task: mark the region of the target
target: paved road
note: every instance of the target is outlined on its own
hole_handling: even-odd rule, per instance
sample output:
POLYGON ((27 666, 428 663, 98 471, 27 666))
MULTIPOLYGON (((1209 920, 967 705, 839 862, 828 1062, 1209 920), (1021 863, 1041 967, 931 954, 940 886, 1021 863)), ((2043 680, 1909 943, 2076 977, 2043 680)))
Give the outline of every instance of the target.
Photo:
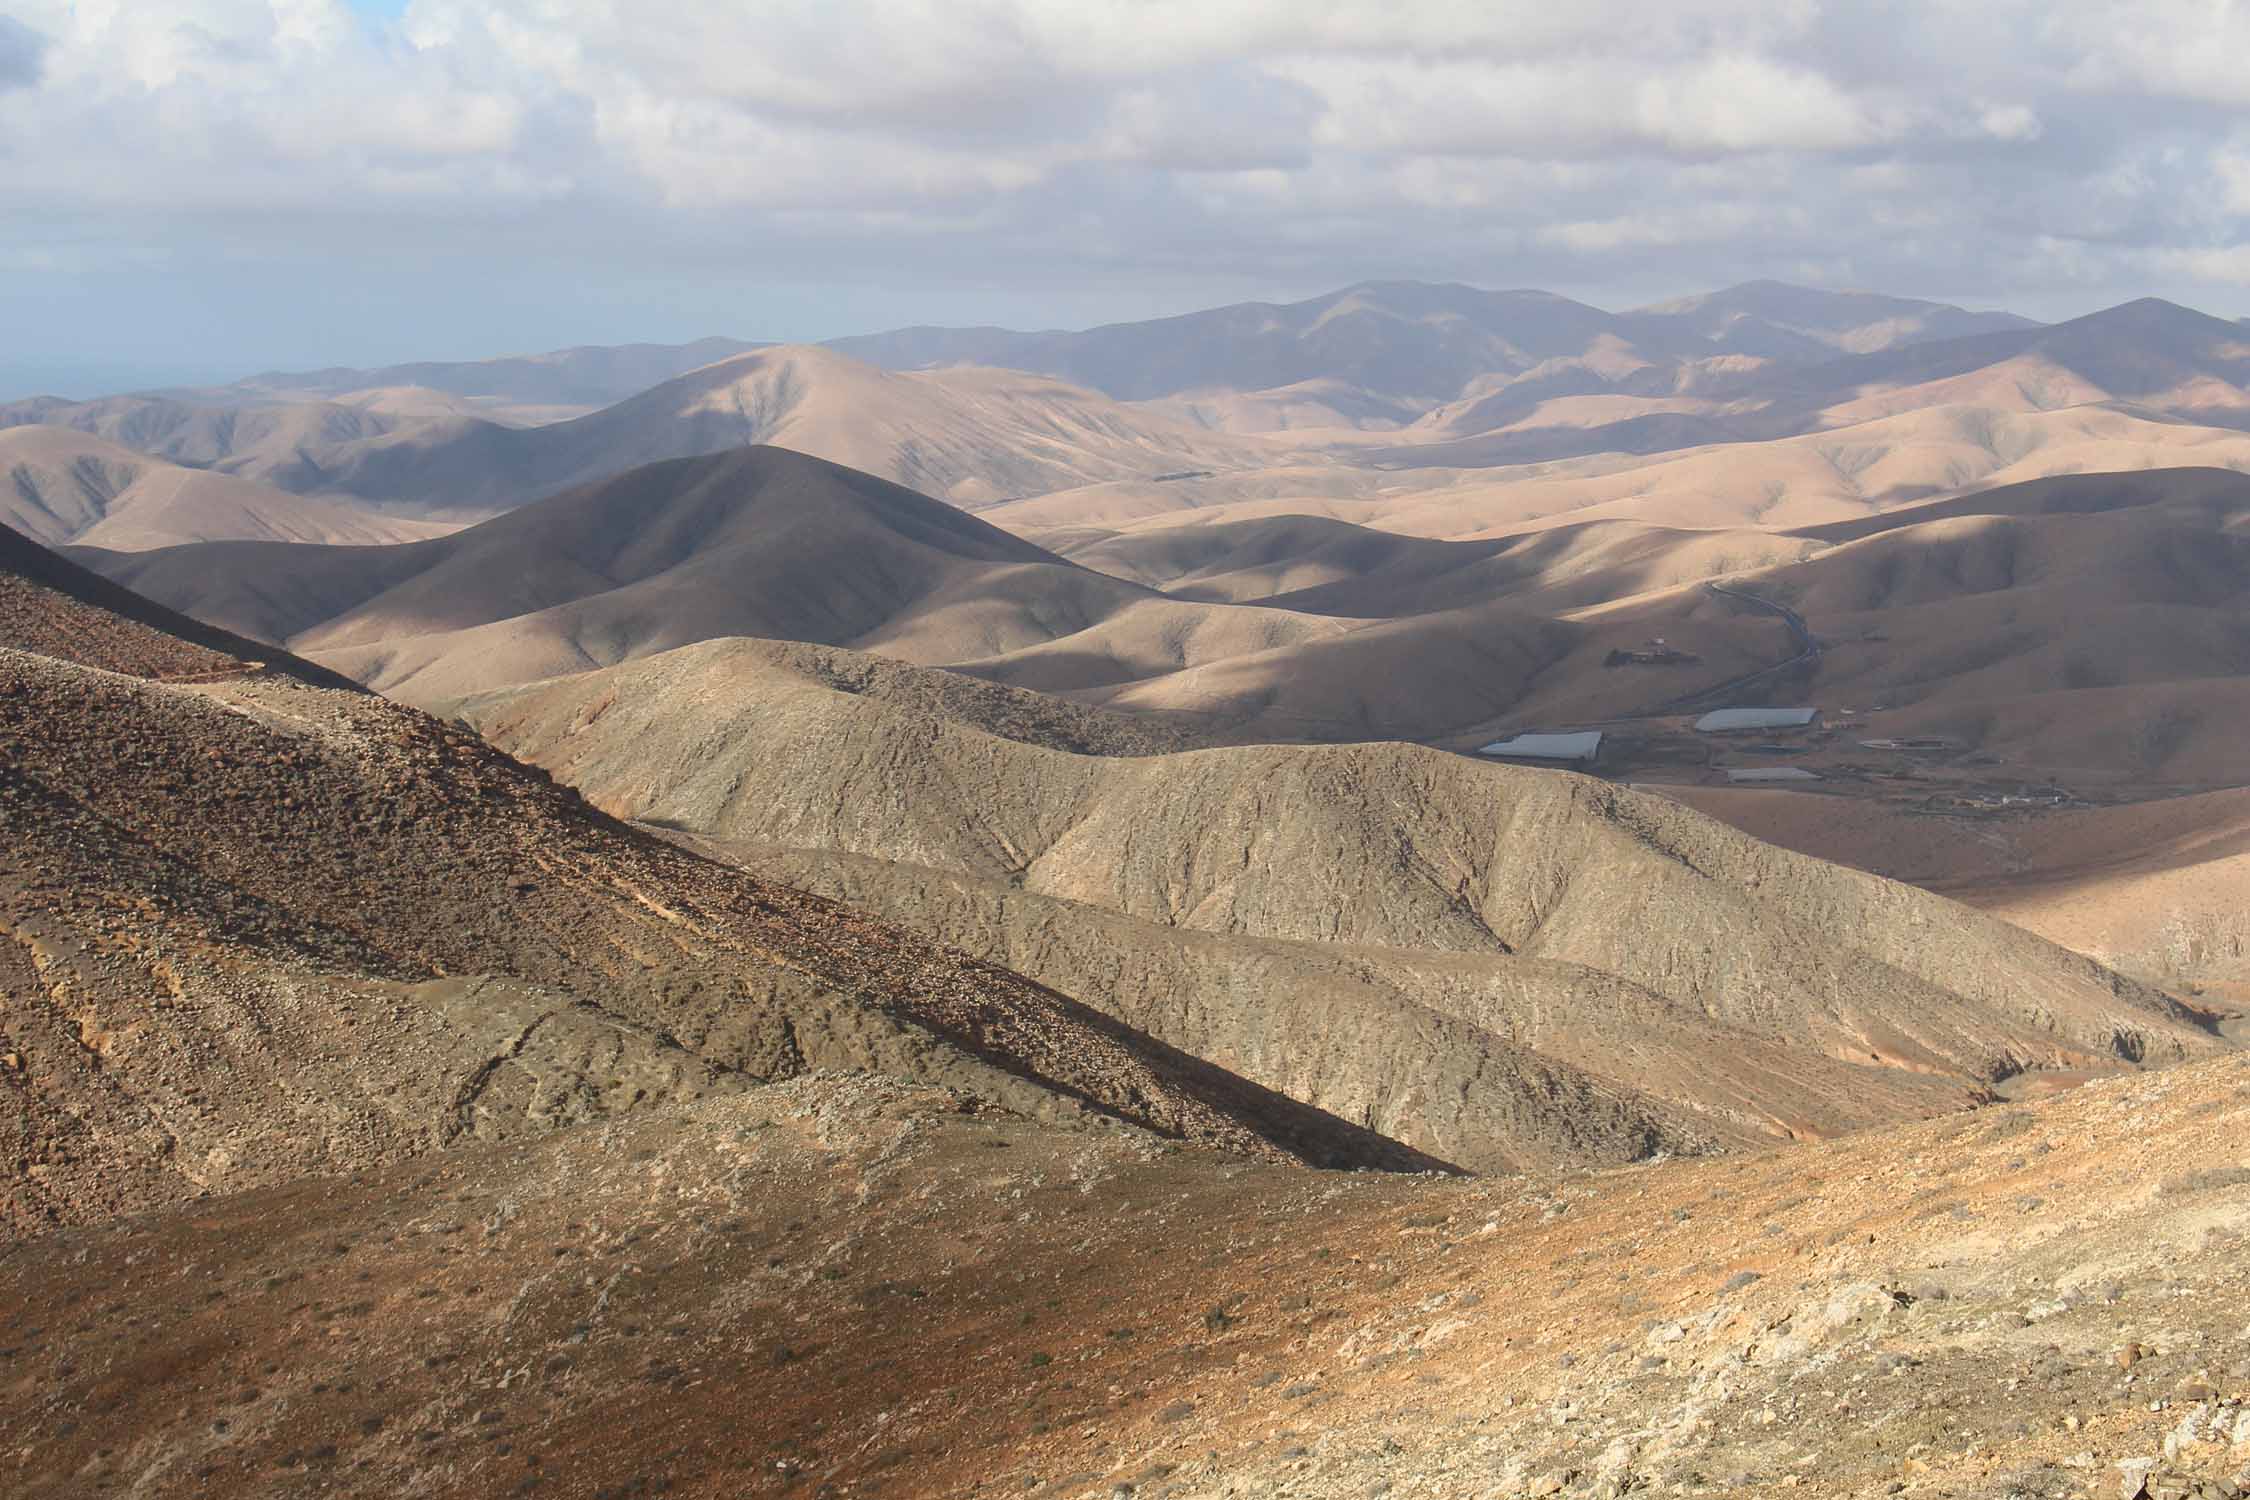
POLYGON ((1665 702, 1643 717, 1676 712, 1699 706, 1724 706, 1711 703, 1711 699, 1730 697, 1766 679, 1819 662, 1821 646, 1802 616, 1785 604, 1716 583, 1705 584, 1712 594, 1734 599, 1781 618, 1791 632, 1799 650, 1785 660, 1665 702))

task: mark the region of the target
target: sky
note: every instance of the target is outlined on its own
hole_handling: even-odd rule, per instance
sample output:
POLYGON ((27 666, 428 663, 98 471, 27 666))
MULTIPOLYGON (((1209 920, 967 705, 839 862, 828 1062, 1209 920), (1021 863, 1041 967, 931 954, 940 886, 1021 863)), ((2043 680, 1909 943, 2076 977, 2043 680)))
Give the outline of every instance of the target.
POLYGON ((576 344, 702 337, 813 339, 919 322, 1079 327, 1249 299, 1290 300, 1374 277, 1542 287, 1616 309, 1763 277, 1915 295, 2055 319, 2154 294, 2232 318, 2250 305, 2250 0, 1669 0, 663 0, 0 0, 0 397, 230 378, 263 369, 475 357, 576 344))

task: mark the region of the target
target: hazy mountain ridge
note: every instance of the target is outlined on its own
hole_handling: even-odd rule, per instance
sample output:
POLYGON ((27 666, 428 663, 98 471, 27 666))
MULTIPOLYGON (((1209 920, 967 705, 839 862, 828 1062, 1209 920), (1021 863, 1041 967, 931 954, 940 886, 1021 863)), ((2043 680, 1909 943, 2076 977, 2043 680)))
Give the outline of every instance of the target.
POLYGON ((830 346, 890 368, 915 369, 957 363, 996 365, 1055 374, 1126 400, 1146 400, 1210 388, 1266 390, 1323 378, 1394 396, 1449 400, 1478 375, 1523 372, 1548 360, 1578 358, 1605 335, 1671 360, 1735 354, 1814 361, 1856 344, 1868 347, 2021 326, 2028 320, 1918 301, 1752 283, 1702 297, 1614 314, 1541 291, 1486 291, 1456 284, 1366 282, 1302 302, 1241 304, 1172 317, 1071 332, 1019 333, 1000 329, 918 328, 830 341, 830 346))

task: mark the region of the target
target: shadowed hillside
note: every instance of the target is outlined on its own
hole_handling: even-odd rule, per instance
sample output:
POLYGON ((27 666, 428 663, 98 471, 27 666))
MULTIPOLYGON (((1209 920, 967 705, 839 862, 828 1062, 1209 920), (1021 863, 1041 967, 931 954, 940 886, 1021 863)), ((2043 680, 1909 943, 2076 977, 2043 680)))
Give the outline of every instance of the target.
POLYGON ((891 642, 924 631, 935 659, 1003 652, 1095 621, 1146 591, 1071 565, 951 508, 892 484, 785 450, 764 448, 648 466, 433 542, 389 549, 203 547, 98 561, 118 579, 203 617, 314 653, 368 684, 424 702, 611 662, 722 634, 834 643, 891 642))

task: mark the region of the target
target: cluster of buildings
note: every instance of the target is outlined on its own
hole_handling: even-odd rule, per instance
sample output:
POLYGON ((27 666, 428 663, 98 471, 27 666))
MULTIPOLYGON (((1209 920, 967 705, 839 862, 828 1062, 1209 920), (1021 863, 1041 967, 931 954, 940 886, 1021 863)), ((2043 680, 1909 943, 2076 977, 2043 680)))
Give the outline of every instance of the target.
MULTIPOLYGON (((1490 758, 1587 770, 1598 765, 1605 736, 1602 730, 1562 732, 1525 732, 1481 746, 1476 753, 1490 758)), ((1820 711, 1814 707, 1734 708, 1714 710, 1699 717, 1692 726, 1696 732, 1708 735, 1807 730, 1821 727, 1820 711)), ((1754 784, 1819 780, 1815 773, 1796 767, 1757 767, 1726 771, 1730 782, 1754 784)))

